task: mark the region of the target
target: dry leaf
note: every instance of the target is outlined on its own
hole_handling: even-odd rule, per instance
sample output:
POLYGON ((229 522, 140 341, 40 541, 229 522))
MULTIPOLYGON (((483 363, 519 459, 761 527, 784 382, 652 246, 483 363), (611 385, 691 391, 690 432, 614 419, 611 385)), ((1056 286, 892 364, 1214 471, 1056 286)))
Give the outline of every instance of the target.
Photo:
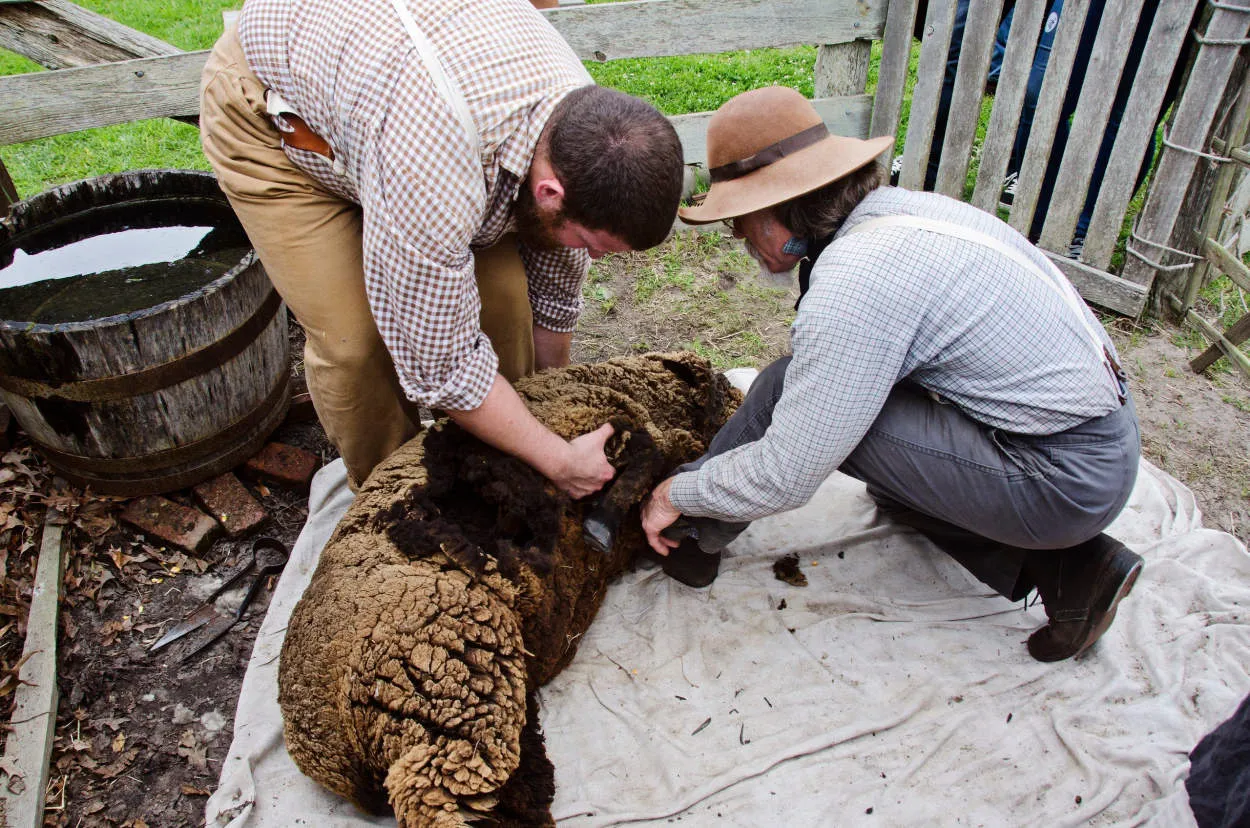
POLYGON ((126 770, 136 757, 138 752, 137 748, 130 748, 123 753, 116 759, 112 762, 94 771, 101 777, 108 779, 114 778, 126 770))
POLYGON ((113 753, 119 753, 124 750, 126 742, 126 737, 124 733, 118 732, 112 741, 111 746, 113 753))
POLYGON ((185 730, 182 735, 177 750, 178 755, 184 757, 192 767, 198 770, 205 770, 207 766, 207 760, 206 747, 201 744, 192 730, 185 730))
POLYGON ((181 787, 182 794, 190 796, 207 796, 211 795, 211 791, 206 788, 187 784, 183 784, 181 787))

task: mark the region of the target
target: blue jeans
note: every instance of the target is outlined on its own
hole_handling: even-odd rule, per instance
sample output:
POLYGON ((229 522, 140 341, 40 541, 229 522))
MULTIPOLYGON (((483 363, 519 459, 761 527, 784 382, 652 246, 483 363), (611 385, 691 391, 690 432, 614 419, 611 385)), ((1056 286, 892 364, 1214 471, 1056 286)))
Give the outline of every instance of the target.
MULTIPOLYGON (((1106 0, 1092 0, 1082 33, 1050 156, 1045 172, 1034 219, 1028 235, 1034 242, 1040 235, 1070 131, 1069 122, 1075 110, 1106 0)), ((1136 72, 1139 65, 1157 6, 1148 3, 1144 7, 1129 50, 1121 82, 1114 99, 1092 173, 1086 198, 1074 235, 1077 240, 1085 237, 1136 72)), ((1053 0, 1034 57, 1008 172, 1017 174, 1023 160, 1064 0, 1053 0)), ((934 190, 960 53, 970 0, 957 0, 951 39, 924 189, 934 190)), ((1007 12, 1000 24, 992 53, 988 79, 997 83, 1014 14, 1014 5, 1007 12)), ((1151 167, 1155 151, 1153 146, 1143 159, 1136 186, 1140 187, 1151 167)))
MULTIPOLYGON (((1062 107, 1050 156, 1045 171, 1034 218, 1028 235, 1033 242, 1040 236, 1070 131, 1070 120, 1075 111, 1104 9, 1107 0, 1091 0, 1062 107)), ((1076 226, 1074 239, 1085 238, 1136 72, 1139 67, 1156 9, 1154 4, 1148 3, 1144 6, 1128 52, 1122 76, 1108 116, 1108 120, 1092 172, 1085 202, 1076 226)), ((1026 151, 1045 73, 1063 6, 1063 0, 1053 0, 1037 48, 1029 77, 1024 104, 1008 172, 1018 172, 1026 151)), ((1152 165, 1155 149, 1154 144, 1144 156, 1135 187, 1140 187, 1152 165)), ((1013 9, 1004 20, 1004 25, 1009 32, 1013 9)))
MULTIPOLYGON (((1093 538, 1116 518, 1131 494, 1139 463, 1139 431, 1132 399, 1115 411, 1057 434, 1041 436, 1013 434, 973 420, 951 403, 936 400, 918 386, 906 381, 896 385, 869 431, 840 467, 840 471, 863 482, 882 513, 921 530, 982 582, 1015 601, 1034 587, 1023 575, 1024 560, 1029 551, 1071 548, 1093 538)), ((785 356, 765 368, 755 380, 742 406, 718 433, 704 456, 677 471, 697 470, 709 458, 761 438, 771 423, 773 410, 784 391, 784 377, 791 358, 785 356)), ((723 546, 747 527, 747 523, 728 523, 705 518, 686 519, 698 530, 700 543, 707 549, 723 546)))

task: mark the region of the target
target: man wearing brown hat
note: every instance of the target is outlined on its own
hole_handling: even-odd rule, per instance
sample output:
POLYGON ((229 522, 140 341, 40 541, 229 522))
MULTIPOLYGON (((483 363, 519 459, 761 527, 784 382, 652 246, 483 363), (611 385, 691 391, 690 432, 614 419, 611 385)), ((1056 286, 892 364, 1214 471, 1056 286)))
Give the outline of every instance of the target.
POLYGON ((742 406, 701 457, 658 485, 643 508, 643 528, 669 574, 696 587, 712 583, 722 547, 754 519, 802 506, 836 469, 861 480, 882 512, 919 530, 994 590, 1017 601, 1036 586, 1050 622, 1030 636, 1027 650, 1042 662, 1072 657, 1088 649, 1106 630, 1141 570, 1141 558, 1101 531, 1116 517, 1131 494, 1140 458, 1135 410, 1106 334, 1062 274, 1015 230, 988 213, 940 195, 879 186, 882 171, 875 160, 893 139, 857 140, 830 135, 811 104, 794 90, 775 87, 746 92, 727 102, 710 121, 707 137, 711 187, 702 203, 679 212, 688 223, 727 222, 768 274, 784 274, 799 266, 800 298, 791 336, 793 353, 762 370, 742 406))
POLYGON ((614 472, 602 451, 610 426, 566 443, 532 417, 508 382, 535 370, 565 364, 582 302, 579 288, 594 255, 653 246, 666 238, 675 218, 683 171, 681 145, 671 124, 647 102, 594 84, 570 46, 527 0, 346 0, 310 3, 299 0, 246 0, 238 20, 217 43, 204 70, 201 94, 202 146, 271 279, 306 332, 305 371, 317 414, 343 458, 353 487, 415 431, 417 404, 442 410, 479 438, 526 461, 574 497, 597 490, 614 472))

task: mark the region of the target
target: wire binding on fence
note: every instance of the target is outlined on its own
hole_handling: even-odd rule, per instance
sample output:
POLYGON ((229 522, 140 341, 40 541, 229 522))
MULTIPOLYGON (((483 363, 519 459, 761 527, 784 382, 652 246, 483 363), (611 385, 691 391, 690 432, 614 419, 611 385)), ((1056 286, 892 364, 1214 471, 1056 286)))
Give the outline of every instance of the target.
POLYGON ((1207 38, 1193 29, 1193 35, 1195 40, 1199 45, 1206 46, 1240 46, 1250 44, 1250 38, 1233 38, 1229 39, 1219 38, 1207 38))
POLYGON ((1170 140, 1170 130, 1165 130, 1162 138, 1162 142, 1164 146, 1183 152, 1187 153, 1219 163, 1229 163, 1235 160, 1228 156, 1218 155, 1194 148, 1178 144, 1170 140))
POLYGON ((1137 250, 1130 244, 1126 242, 1125 249, 1126 254, 1139 260, 1156 270, 1164 272, 1175 272, 1191 268, 1200 261, 1204 260, 1203 256, 1168 246, 1168 245, 1147 239, 1139 235, 1135 225, 1130 234, 1130 241, 1137 241, 1155 248, 1190 259, 1189 261, 1173 265, 1166 265, 1152 259, 1137 250))
POLYGON ((1233 5, 1215 0, 1208 0, 1208 4, 1211 8, 1244 13, 1250 13, 1250 6, 1240 5, 1233 5))

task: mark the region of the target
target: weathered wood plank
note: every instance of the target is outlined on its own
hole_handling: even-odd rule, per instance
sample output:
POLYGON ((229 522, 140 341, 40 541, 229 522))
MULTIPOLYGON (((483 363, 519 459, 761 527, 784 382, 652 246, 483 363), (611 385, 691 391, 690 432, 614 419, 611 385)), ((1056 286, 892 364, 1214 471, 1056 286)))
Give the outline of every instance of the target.
POLYGON ((1092 216, 1081 259, 1093 266, 1104 269, 1108 266, 1116 244, 1125 213, 1135 191, 1141 162, 1154 140, 1154 130, 1170 78, 1187 35, 1195 3, 1191 2, 1172 2, 1159 4, 1125 110, 1092 216))
MULTIPOLYGON (((864 94, 852 96, 812 100, 813 105, 831 131, 835 134, 866 139, 870 121, 872 105, 871 96, 864 94)), ((671 117, 682 144, 686 163, 706 163, 706 127, 712 111, 671 117)))
POLYGON ((1067 0, 1061 15, 1043 81, 1029 136, 1028 145, 1022 164, 1010 216, 1011 225, 1026 235, 1029 231, 1039 199, 1045 171, 1052 152, 1055 133, 1068 87, 1077 48, 1089 7, 1089 0, 1067 0))
POLYGON ((950 44, 954 12, 954 3, 932 2, 928 7, 917 74, 918 80, 914 88, 907 132, 904 145, 903 164, 899 180, 900 186, 911 189, 922 189, 931 148, 942 82, 950 44))
POLYGON ((0 3, 0 46, 30 59, 48 69, 63 69, 144 57, 175 54, 181 50, 159 39, 138 31, 64 0, 39 0, 35 2, 0 3))
POLYGON ((867 40, 859 40, 848 43, 833 45, 823 45, 819 47, 814 68, 814 97, 821 98, 863 94, 866 90, 871 51, 871 42, 867 40))
POLYGON ((836 44, 858 39, 879 39, 883 33, 887 0, 830 3, 826 0, 633 0, 625 2, 552 9, 543 12, 583 60, 607 61, 622 58, 697 54, 761 48, 798 44, 836 44))
POLYGON ((967 14, 956 76, 954 84, 935 187, 936 191, 962 200, 973 144, 976 134, 992 49, 1003 6, 1002 0, 971 0, 967 14))
POLYGON ((982 147, 977 180, 971 202, 976 206, 989 212, 995 212, 1013 148, 1027 90, 1028 78, 1038 40, 1042 17, 1050 4, 1050 0, 1019 0, 1015 6, 1011 35, 1008 40, 985 140, 982 147))
MULTIPOLYGON (((1185 92, 1177 106, 1170 133, 1171 141, 1180 146, 1199 149, 1205 144, 1222 97, 1215 92, 1227 86, 1239 50, 1235 46, 1205 45, 1199 49, 1185 92)), ((1138 222, 1138 234, 1149 241, 1167 245, 1171 239, 1188 187, 1199 159, 1192 153, 1165 148, 1158 165, 1149 195, 1138 222)), ((1245 37, 1250 25, 1250 15, 1229 7, 1250 8, 1250 0, 1226 0, 1213 9, 1204 37, 1209 40, 1236 40, 1245 37)), ((1134 257, 1125 263, 1124 278, 1143 284, 1151 284, 1157 271, 1149 264, 1134 257)), ((1152 259, 1166 265, 1170 257, 1147 247, 1143 251, 1152 259)))
POLYGON ((1201 251, 1207 262, 1228 277, 1243 290, 1250 292, 1250 269, 1227 249, 1211 238, 1206 238, 1202 244, 1201 251))
MULTIPOLYGON (((870 130, 871 137, 897 134, 913 38, 913 32, 917 10, 917 0, 890 0, 883 40, 882 55, 878 71, 878 81, 870 130)), ((892 151, 885 156, 886 163, 891 162, 892 151)))
POLYGON ((1060 254, 1043 250, 1073 284, 1084 299, 1091 304, 1134 318, 1139 317, 1144 308, 1149 294, 1145 287, 1093 268, 1060 254))
POLYGON ((1039 242, 1041 246, 1055 250, 1065 250, 1072 241, 1074 231, 1085 202, 1092 173, 1098 154, 1142 7, 1142 0, 1111 0, 1100 20, 1071 125, 1069 136, 1054 188, 1054 193, 1063 195, 1051 199, 1039 242))
POLYGON ((126 61, 96 66, 20 75, 0 79, 0 144, 9 144, 97 127, 151 118, 180 116, 195 117, 198 113, 199 76, 207 57, 206 50, 167 56, 126 61))
POLYGON ((14 183, 7 169, 2 160, 0 160, 0 216, 7 212, 10 205, 20 200, 20 196, 14 183))
POLYGON ((1222 333, 1222 341, 1218 340, 1190 362, 1191 369, 1196 373, 1201 373, 1216 362, 1220 357, 1225 356, 1229 348, 1240 353, 1239 345, 1250 338, 1250 314, 1247 314, 1222 333))
POLYGON ((1187 322, 1200 331, 1220 349, 1220 356, 1224 356, 1242 373, 1245 378, 1250 379, 1250 360, 1233 342, 1228 339, 1220 329, 1205 319, 1192 309, 1184 309, 1180 299, 1170 292, 1164 289, 1163 293, 1172 309, 1187 322))
POLYGON ((64 519, 51 511, 44 526, 30 608, 27 619, 27 632, 10 723, 12 730, 8 736, 5 751, 6 764, 12 769, 6 784, 0 786, 0 797, 4 798, 6 825, 10 828, 35 828, 43 825, 44 801, 50 755, 53 746, 58 696, 56 677, 57 619, 64 560, 63 533, 64 519))

